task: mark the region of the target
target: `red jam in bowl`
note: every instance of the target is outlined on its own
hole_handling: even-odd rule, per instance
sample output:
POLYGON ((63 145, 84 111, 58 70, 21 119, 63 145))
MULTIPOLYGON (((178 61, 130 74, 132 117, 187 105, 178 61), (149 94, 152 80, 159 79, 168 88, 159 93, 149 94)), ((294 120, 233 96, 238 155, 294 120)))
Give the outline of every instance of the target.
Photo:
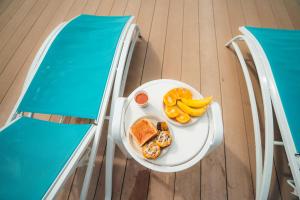
POLYGON ((138 92, 135 97, 135 101, 138 105, 142 106, 146 106, 148 102, 148 96, 145 92, 141 91, 143 92, 138 92))

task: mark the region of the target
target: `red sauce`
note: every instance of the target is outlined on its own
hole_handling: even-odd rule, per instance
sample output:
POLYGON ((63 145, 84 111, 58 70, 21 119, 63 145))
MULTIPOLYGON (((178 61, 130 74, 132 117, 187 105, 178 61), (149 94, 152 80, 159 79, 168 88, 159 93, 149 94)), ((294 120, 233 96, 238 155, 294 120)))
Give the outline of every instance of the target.
POLYGON ((139 94, 135 97, 135 101, 139 104, 143 104, 147 102, 148 101, 148 97, 145 93, 141 93, 139 94))

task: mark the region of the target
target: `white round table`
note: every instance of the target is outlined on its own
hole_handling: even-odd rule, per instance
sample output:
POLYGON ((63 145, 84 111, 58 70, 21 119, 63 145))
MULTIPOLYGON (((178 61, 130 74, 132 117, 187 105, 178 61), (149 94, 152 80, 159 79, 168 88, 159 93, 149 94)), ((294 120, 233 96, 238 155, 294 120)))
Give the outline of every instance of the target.
POLYGON ((171 172, 183 170, 195 164, 208 152, 214 137, 214 133, 211 121, 212 115, 207 112, 203 116, 193 119, 193 121, 186 125, 179 125, 175 123, 172 123, 164 113, 163 108, 163 95, 170 90, 176 87, 182 87, 187 88, 192 91, 193 98, 201 98, 202 96, 199 92, 192 87, 180 81, 162 79, 160 80, 151 81, 142 85, 134 90, 127 99, 123 107, 120 131, 121 129, 121 139, 125 149, 134 159, 142 165, 153 170, 163 172, 171 172), (129 128, 136 120, 145 116, 155 116, 167 122, 173 136, 173 141, 170 147, 168 148, 166 153, 154 160, 144 158, 141 154, 137 153, 133 146, 129 143, 129 128), (149 101, 149 105, 144 108, 138 106, 134 100, 134 95, 141 90, 148 92, 149 101))

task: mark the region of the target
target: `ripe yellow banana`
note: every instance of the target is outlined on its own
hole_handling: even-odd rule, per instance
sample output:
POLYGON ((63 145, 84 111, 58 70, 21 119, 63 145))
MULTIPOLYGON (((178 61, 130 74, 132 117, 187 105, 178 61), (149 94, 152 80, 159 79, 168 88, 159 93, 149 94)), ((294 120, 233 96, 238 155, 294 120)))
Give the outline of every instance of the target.
POLYGON ((192 108, 186 105, 182 102, 181 101, 177 101, 177 104, 180 109, 191 116, 196 117, 203 115, 206 111, 207 107, 205 105, 205 107, 194 109, 196 108, 192 108))
POLYGON ((206 97, 201 99, 189 99, 183 98, 181 99, 183 103, 190 107, 196 108, 200 108, 206 106, 211 103, 212 99, 212 96, 208 96, 210 97, 206 97))

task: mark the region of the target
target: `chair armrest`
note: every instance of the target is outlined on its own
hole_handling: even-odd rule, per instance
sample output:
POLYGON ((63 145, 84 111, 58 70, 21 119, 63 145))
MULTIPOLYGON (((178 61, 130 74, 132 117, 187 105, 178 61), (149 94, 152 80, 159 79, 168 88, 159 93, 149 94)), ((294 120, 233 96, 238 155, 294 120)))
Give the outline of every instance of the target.
POLYGON ((211 145, 209 149, 209 153, 211 151, 221 144, 223 140, 223 127, 222 114, 220 106, 218 103, 214 102, 215 103, 212 103, 208 112, 209 112, 210 120, 211 130, 210 130, 213 135, 213 137, 211 141, 211 145))
POLYGON ((117 97, 114 103, 112 115, 110 116, 111 122, 111 135, 116 144, 122 143, 121 135, 122 127, 123 110, 126 100, 126 98, 122 97, 117 97))
POLYGON ((122 141, 122 136, 121 136, 123 129, 122 131, 122 127, 124 107, 127 100, 127 98, 121 97, 117 97, 114 103, 113 107, 112 114, 110 117, 111 121, 110 128, 111 128, 109 133, 108 138, 113 140, 114 143, 118 145, 119 148, 122 152, 127 158, 131 158, 131 157, 126 150, 122 141))

